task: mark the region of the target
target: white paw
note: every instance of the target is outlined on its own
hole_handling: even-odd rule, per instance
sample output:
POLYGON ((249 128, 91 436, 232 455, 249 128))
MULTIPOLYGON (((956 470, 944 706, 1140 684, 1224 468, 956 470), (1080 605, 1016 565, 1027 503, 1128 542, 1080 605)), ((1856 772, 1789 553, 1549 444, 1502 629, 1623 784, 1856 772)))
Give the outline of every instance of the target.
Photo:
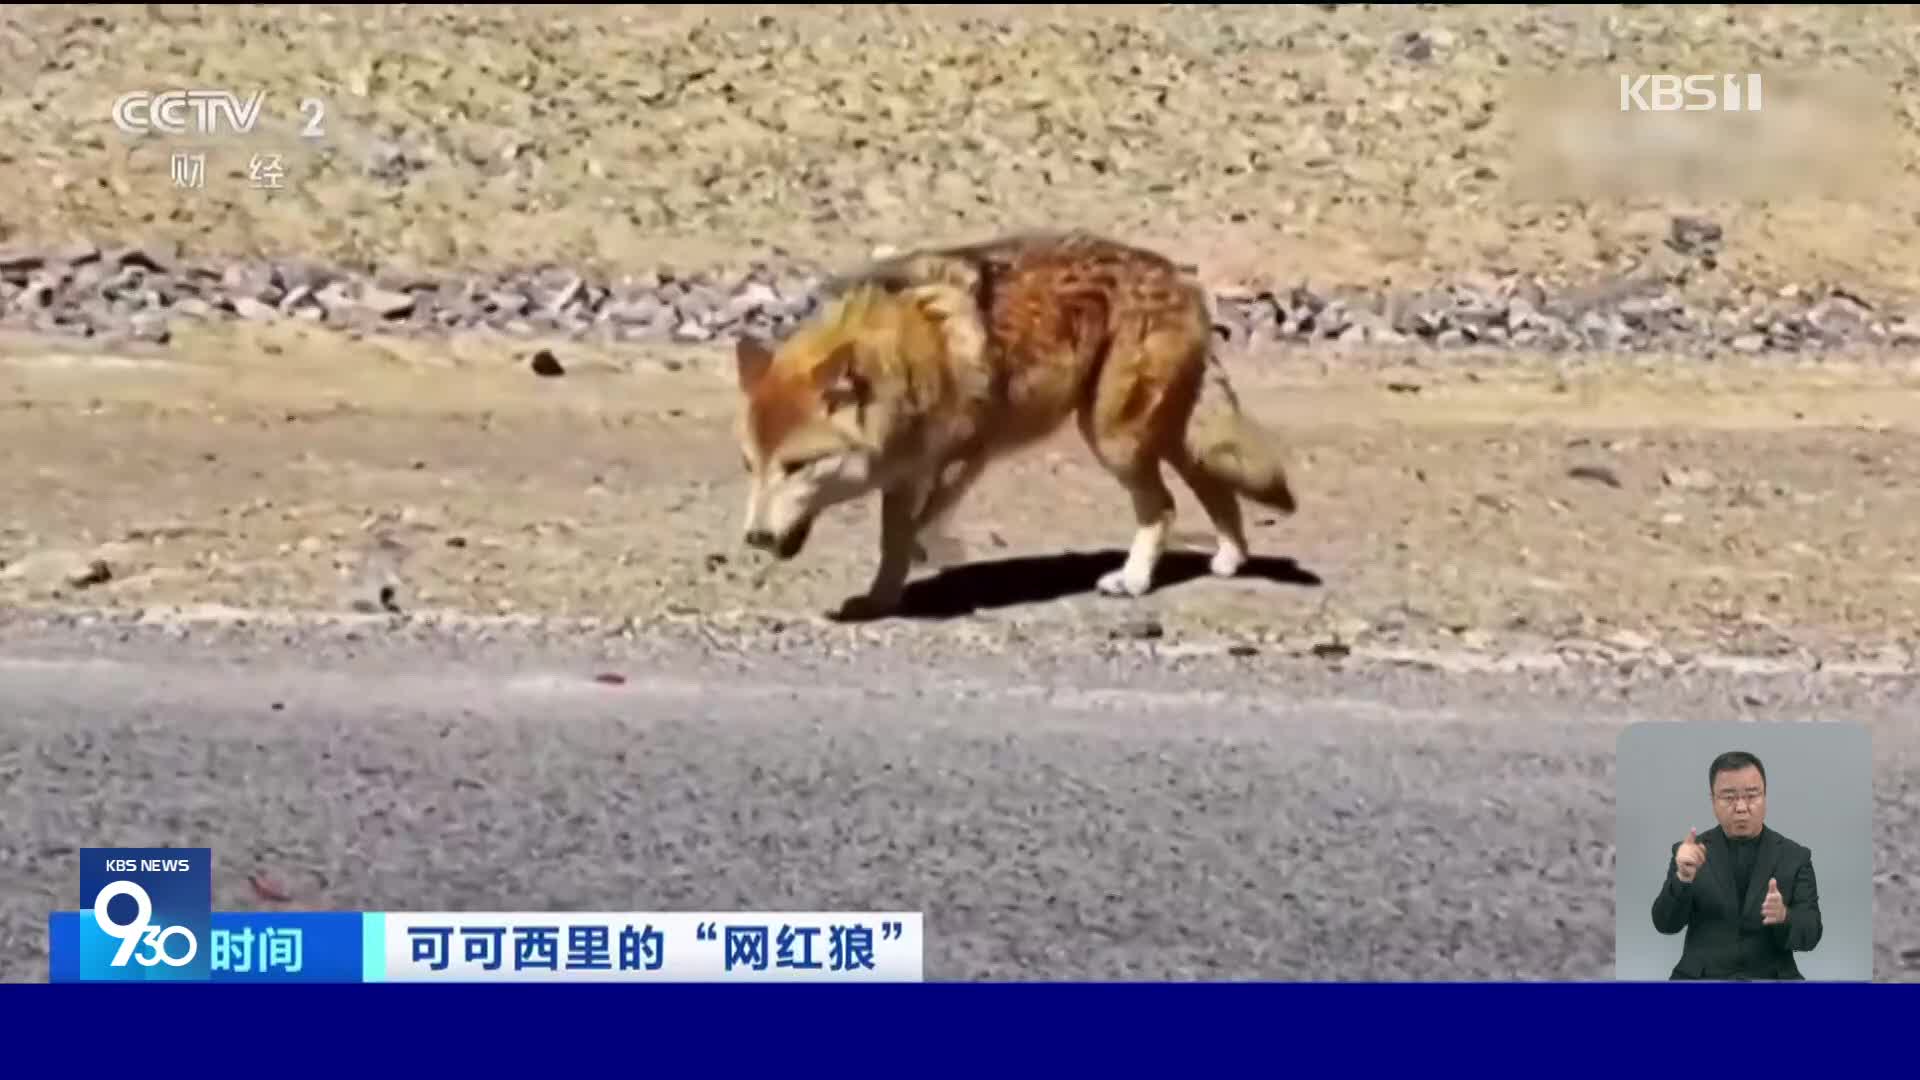
POLYGON ((1247 558, 1246 553, 1234 547, 1222 546, 1214 554, 1210 562, 1210 570, 1213 575, 1221 577, 1234 577, 1244 565, 1247 558))
POLYGON ((1149 576, 1143 573, 1135 574, 1124 568, 1102 575, 1097 584, 1097 589, 1101 594, 1111 596, 1140 597, 1147 593, 1150 583, 1149 576))

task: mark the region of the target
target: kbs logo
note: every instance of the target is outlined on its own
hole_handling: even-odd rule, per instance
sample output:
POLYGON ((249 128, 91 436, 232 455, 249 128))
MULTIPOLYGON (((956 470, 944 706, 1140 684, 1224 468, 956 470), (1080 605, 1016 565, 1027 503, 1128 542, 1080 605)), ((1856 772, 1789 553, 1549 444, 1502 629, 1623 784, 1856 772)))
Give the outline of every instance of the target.
POLYGON ((84 981, 205 981, 212 975, 209 954, 212 918, 210 849, 95 849, 81 849, 80 979, 84 981))
POLYGON ((1755 74, 1691 75, 1658 74, 1620 77, 1620 111, 1762 111, 1763 85, 1761 74, 1755 74))

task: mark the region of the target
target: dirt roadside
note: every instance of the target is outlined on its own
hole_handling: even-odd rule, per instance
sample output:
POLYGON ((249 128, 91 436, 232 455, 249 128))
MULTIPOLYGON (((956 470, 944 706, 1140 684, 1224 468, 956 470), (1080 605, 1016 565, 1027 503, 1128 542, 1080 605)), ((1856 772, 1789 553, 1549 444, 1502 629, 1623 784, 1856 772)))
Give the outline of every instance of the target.
MULTIPOLYGON (((420 5, 13 7, 0 20, 0 165, 23 178, 0 211, 0 245, 19 251, 88 242, 178 249, 194 259, 306 260, 381 274, 557 266, 618 275, 736 269, 761 258, 839 264, 894 247, 1068 223, 1167 248, 1225 287, 1351 284, 1389 291, 1510 272, 1569 286, 1653 278, 1719 329, 1737 308, 1844 286, 1890 319, 1920 292, 1914 13, 1904 6, 1320 5, 1155 8, 619 5, 510 9, 420 5), (1608 141, 1591 112, 1526 109, 1636 69, 1763 71, 1784 80, 1757 126, 1688 128, 1678 143, 1608 141), (108 120, 115 93, 187 84, 269 94, 261 127, 244 142, 123 137, 108 120), (1569 131, 1572 179, 1598 183, 1618 163, 1690 167, 1705 186, 1597 197, 1520 183, 1554 130, 1569 131), (1806 111, 1793 77, 1864 77, 1870 100, 1806 153, 1806 111), (286 190, 252 190, 246 159, 269 150, 287 157, 286 190), (169 184, 169 152, 212 155, 203 191, 169 184), (1713 251, 1673 252, 1679 221, 1711 224, 1713 251), (302 140, 298 102, 323 101, 326 138, 302 140), (1727 183, 1756 176, 1783 186, 1754 201, 1727 183), (1792 162, 1839 165, 1840 190, 1792 162), (1740 153, 1799 148, 1764 168, 1740 153)), ((1250 400, 1296 439, 1303 514, 1255 528, 1264 578, 1196 579, 1201 558, 1172 560, 1166 589, 1140 605, 1103 602, 1090 587, 1125 542, 1123 502, 1071 437, 992 476, 955 523, 959 557, 915 593, 923 615, 845 633, 997 647, 1054 634, 1069 649, 1115 640, 1295 651, 1630 657, 1677 663, 1694 654, 1909 671, 1920 592, 1916 375, 1909 352, 1780 354, 1756 331, 1753 355, 1680 357, 1281 349, 1237 360, 1250 400)), ((155 612, 201 608, 529 614, 746 626, 815 618, 864 585, 874 546, 871 506, 834 516, 799 563, 767 569, 735 543, 740 486, 721 347, 552 342, 569 374, 540 380, 525 369, 534 341, 481 334, 360 339, 293 319, 202 323, 185 314, 162 349, 19 337, 0 356, 0 604, 155 612)), ((1183 491, 1183 535, 1203 546, 1204 523, 1183 491)), ((23 277, 10 304, 45 295, 23 277)))
MULTIPOLYGON (((1293 438, 1303 510, 1289 522, 1256 517, 1254 573, 1230 582, 1204 576, 1205 525, 1189 495, 1180 491, 1180 542, 1196 554, 1170 557, 1162 590, 1135 604, 1092 595, 1092 580, 1122 557, 1124 498, 1070 435, 990 476, 953 522, 953 549, 917 576, 909 616, 845 631, 939 649, 1050 640, 1072 649, 1130 640, 1196 647, 1682 662, 1698 655, 1911 672, 1915 660, 1902 632, 1920 620, 1920 371, 1908 362, 1592 361, 1575 371, 1512 353, 1417 367, 1398 355, 1350 352, 1236 358, 1234 368, 1250 404, 1293 438)), ((66 341, 12 338, 0 351, 0 603, 29 608, 101 609, 170 618, 218 607, 324 613, 530 615, 593 619, 608 627, 688 618, 720 628, 815 620, 865 584, 876 546, 871 505, 831 514, 799 561, 770 567, 737 543, 742 487, 725 353, 716 347, 621 350, 555 342, 568 374, 541 379, 526 364, 530 344, 474 334, 433 342, 349 338, 289 322, 202 324, 165 349, 89 353, 66 341)))

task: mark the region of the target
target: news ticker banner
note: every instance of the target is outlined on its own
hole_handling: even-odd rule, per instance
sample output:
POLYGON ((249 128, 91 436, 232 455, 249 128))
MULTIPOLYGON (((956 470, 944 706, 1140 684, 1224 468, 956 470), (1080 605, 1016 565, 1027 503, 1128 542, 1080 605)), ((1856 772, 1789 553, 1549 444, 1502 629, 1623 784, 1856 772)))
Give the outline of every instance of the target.
POLYGON ((393 982, 923 982, 923 916, 909 912, 521 912, 517 913, 213 912, 210 849, 89 848, 80 850, 80 909, 50 914, 49 965, 52 982, 126 982, 131 981, 268 983, 393 982))

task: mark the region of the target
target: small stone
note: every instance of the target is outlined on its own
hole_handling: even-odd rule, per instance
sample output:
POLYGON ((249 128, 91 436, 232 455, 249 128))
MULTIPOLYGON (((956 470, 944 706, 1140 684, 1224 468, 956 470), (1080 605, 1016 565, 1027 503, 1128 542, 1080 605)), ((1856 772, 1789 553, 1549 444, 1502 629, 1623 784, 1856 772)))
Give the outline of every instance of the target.
MULTIPOLYGON (((250 875, 249 882, 256 896, 263 900, 274 902, 289 902, 292 896, 283 885, 262 871, 250 875)), ((276 711, 283 709, 283 702, 274 702, 271 707, 276 711)))
POLYGON ((310 286, 303 284, 290 289, 276 307, 283 313, 291 312, 302 303, 313 299, 314 291, 310 286))
POLYGON ((1663 471, 1663 481, 1667 486, 1681 490, 1690 490, 1694 491, 1711 489, 1718 484, 1718 477, 1708 470, 1677 467, 1663 471))
POLYGON ((695 343, 709 341, 713 335, 708 328, 693 320, 686 320, 677 325, 673 332, 673 337, 677 340, 684 342, 695 343))
POLYGON ((722 311, 725 305, 725 296, 718 289, 702 284, 698 284, 689 287, 674 303, 674 309, 684 322, 704 322, 722 311))
POLYGON ((248 296, 241 296, 233 300, 234 311, 242 318, 253 321, 269 321, 275 319, 279 313, 273 306, 258 299, 248 296))
POLYGON ((772 288, 762 283, 751 282, 732 298, 725 307, 725 314, 728 321, 736 322, 758 312, 771 312, 777 310, 781 300, 772 288))
POLYGON ((345 284, 341 282, 333 282, 315 292, 313 298, 329 315, 353 307, 353 297, 345 284))
MULTIPOLYGON (((326 285, 330 277, 319 268, 305 261, 282 261, 266 269, 269 287, 279 290, 290 290, 303 285, 316 289, 326 285)), ((272 299, 269 295, 263 294, 261 299, 272 299)))
POLYGON ((1611 635, 1605 639, 1607 643, 1628 651, 1637 652, 1644 652, 1650 650, 1653 646, 1653 641, 1645 636, 1630 630, 1621 630, 1611 635))
POLYGON ((1767 339, 1765 335, 1757 333, 1746 333, 1736 337, 1729 343, 1731 348, 1738 352, 1745 354, 1754 354, 1760 352, 1766 347, 1767 339))
POLYGON ((8 248, 0 248, 0 271, 23 272, 35 271, 44 267, 48 261, 43 255, 22 249, 8 248))
POLYGON ((359 300, 359 305, 383 318, 391 319, 404 317, 414 310, 416 302, 412 295, 376 287, 366 290, 359 300))
POLYGON ((531 370, 537 375, 544 377, 558 377, 565 374, 565 370, 552 351, 544 348, 537 351, 532 357, 530 363, 531 370))
POLYGON ((653 296, 641 296, 611 304, 603 309, 603 317, 617 323, 625 324, 646 325, 661 321, 670 314, 670 308, 653 296))
POLYGON ((70 267, 76 267, 92 263, 100 259, 102 255, 101 249, 95 244, 85 241, 79 241, 56 248, 52 253, 52 258, 70 267))
POLYGON ((171 257, 163 258, 156 252, 140 247, 130 247, 121 251, 113 261, 122 267, 137 267, 154 272, 163 273, 167 272, 167 263, 171 261, 171 257))
POLYGON ((1676 215, 1670 221, 1668 245, 1682 254, 1691 254, 1718 244, 1723 238, 1723 227, 1712 221, 1701 217, 1688 215, 1676 215))
POLYGON ((531 304, 527 296, 521 293, 503 290, 487 293, 483 302, 485 307, 491 312, 513 317, 524 315, 531 304))
POLYGON ((1480 629, 1465 629, 1458 634, 1458 638, 1462 645, 1469 649, 1479 651, 1485 650, 1493 644, 1493 637, 1490 632, 1480 629))
POLYGON ((1352 642, 1374 630, 1374 623, 1366 619, 1355 617, 1351 617, 1342 620, 1331 628, 1333 635, 1339 640, 1352 642))
POLYGON ((170 331, 166 314, 155 311, 138 312, 129 319, 130 334, 136 340, 166 345, 170 340, 170 331))
POLYGON ((585 288, 584 281, 576 276, 554 294, 548 305, 548 311, 558 313, 573 305, 584 294, 585 288))
POLYGON ((1573 478, 1601 483, 1617 489, 1623 486, 1617 474, 1609 467, 1602 465, 1576 465, 1568 470, 1568 475, 1573 478))
POLYGON ((1163 636, 1164 628, 1158 620, 1147 618, 1126 621, 1114 629, 1111 636, 1117 640, 1156 640, 1163 636))
POLYGON ((66 580, 70 586, 82 589, 109 582, 113 577, 113 572, 109 564, 103 559, 96 559, 89 560, 86 566, 68 576, 66 580))

